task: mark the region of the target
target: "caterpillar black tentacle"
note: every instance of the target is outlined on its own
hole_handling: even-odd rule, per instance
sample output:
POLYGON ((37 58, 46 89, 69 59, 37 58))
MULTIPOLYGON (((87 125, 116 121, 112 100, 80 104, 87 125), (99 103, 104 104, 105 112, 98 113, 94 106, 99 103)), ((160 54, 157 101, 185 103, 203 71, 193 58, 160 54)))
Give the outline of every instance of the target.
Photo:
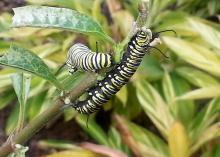
POLYGON ((74 73, 77 70, 93 72, 96 72, 101 69, 104 68, 110 67, 112 64, 112 59, 111 55, 104 53, 95 53, 91 51, 88 47, 82 44, 78 43, 76 44, 75 44, 70 48, 68 52, 67 57, 66 65, 68 66, 69 70, 70 73, 74 73))
POLYGON ((166 30, 161 31, 155 33, 160 34, 164 32, 173 32, 177 37, 177 32, 176 31, 171 29, 168 29, 166 30))
POLYGON ((153 46, 149 46, 149 48, 153 48, 157 50, 159 53, 160 51, 160 55, 161 54, 166 58, 170 58, 164 54, 161 50, 153 46))
POLYGON ((109 99, 121 89, 121 87, 127 83, 132 75, 135 73, 142 60, 142 59, 146 53, 147 53, 151 46, 155 46, 160 40, 158 34, 155 37, 150 30, 145 28, 147 27, 143 27, 137 31, 135 35, 131 38, 128 44, 126 51, 123 55, 121 62, 115 66, 112 70, 107 73, 105 78, 96 86, 90 89, 89 94, 89 95, 86 100, 78 102, 71 105, 80 113, 83 114, 90 114, 94 112, 95 112, 101 108, 102 104, 106 103, 109 99))

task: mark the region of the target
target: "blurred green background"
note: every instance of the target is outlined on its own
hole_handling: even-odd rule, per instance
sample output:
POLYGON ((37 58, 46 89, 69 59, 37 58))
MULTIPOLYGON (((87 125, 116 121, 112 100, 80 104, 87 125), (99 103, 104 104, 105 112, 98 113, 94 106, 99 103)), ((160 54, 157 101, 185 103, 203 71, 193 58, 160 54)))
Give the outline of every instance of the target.
MULTIPOLYGON (((88 127, 86 127, 86 116, 79 115, 72 109, 65 109, 64 114, 58 116, 26 144, 30 149, 25 156, 72 157, 99 157, 103 156, 118 157, 131 156, 144 157, 220 157, 220 85, 219 81, 220 71, 220 0, 151 0, 149 13, 146 23, 153 31, 159 31, 171 28, 177 32, 177 36, 169 32, 161 34, 162 44, 157 47, 167 55, 169 59, 164 58, 156 50, 151 50, 151 54, 145 56, 141 65, 129 83, 118 92, 100 111, 89 118, 88 127)), ((7 51, 12 43, 30 50, 41 58, 54 73, 65 61, 67 52, 71 45, 77 42, 84 43, 94 51, 96 50, 96 41, 98 41, 99 50, 103 52, 115 51, 114 56, 120 55, 119 49, 129 32, 138 15, 138 0, 19 0, 0 0, 0 55, 7 51), (114 45, 94 35, 89 35, 57 29, 23 27, 19 28, 11 28, 13 12, 12 8, 26 5, 53 6, 73 9, 87 15, 100 24, 104 31, 115 41, 114 45)), ((15 133, 19 117, 19 103, 16 92, 16 78, 15 74, 21 72, 15 68, 0 66, 0 140, 1 144, 11 135, 15 133)), ((57 95, 56 88, 41 77, 25 74, 30 80, 30 90, 24 108, 23 116, 26 124, 50 107, 52 101, 57 95)), ((65 68, 57 77, 66 89, 79 83, 85 74, 79 71, 71 77, 65 68)))

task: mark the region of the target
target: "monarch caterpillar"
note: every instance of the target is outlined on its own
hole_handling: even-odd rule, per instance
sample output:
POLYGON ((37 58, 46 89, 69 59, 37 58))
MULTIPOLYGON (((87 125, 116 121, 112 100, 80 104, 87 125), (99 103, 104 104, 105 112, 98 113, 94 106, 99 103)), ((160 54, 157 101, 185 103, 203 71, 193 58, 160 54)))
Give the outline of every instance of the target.
POLYGON ((89 95, 86 100, 82 101, 79 101, 75 103, 70 103, 71 106, 76 109, 79 113, 84 114, 90 114, 100 109, 101 105, 105 103, 115 94, 120 90, 122 86, 126 84, 129 80, 130 77, 134 74, 141 62, 143 57, 148 51, 148 50, 159 42, 160 42, 159 36, 159 32, 157 33, 152 33, 151 30, 146 28, 147 27, 143 27, 138 30, 137 31, 135 35, 131 38, 128 44, 126 51, 123 55, 121 62, 115 66, 112 70, 107 73, 105 78, 96 86, 88 90, 89 91, 89 95))
POLYGON ((70 48, 68 52, 67 57, 66 65, 68 66, 70 74, 78 70, 86 71, 95 72, 100 69, 110 67, 112 63, 112 59, 111 55, 104 53, 95 53, 91 51, 88 47, 82 44, 78 43, 76 43, 70 48))

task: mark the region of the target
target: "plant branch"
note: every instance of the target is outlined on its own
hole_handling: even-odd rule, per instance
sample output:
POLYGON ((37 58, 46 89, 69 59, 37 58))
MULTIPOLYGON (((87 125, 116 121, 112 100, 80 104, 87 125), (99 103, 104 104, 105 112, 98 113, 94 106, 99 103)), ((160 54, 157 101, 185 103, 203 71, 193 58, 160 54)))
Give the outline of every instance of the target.
MULTIPOLYGON (((28 140, 42 128, 51 120, 58 114, 62 112, 64 107, 64 101, 68 96, 73 102, 79 96, 88 88, 90 87, 96 82, 97 76, 96 74, 88 74, 86 78, 77 86, 69 93, 64 94, 64 95, 59 97, 54 101, 53 105, 34 119, 24 128, 9 141, 4 143, 0 148, 0 157, 4 157, 8 155, 9 153, 13 152, 15 147, 13 146, 16 144, 23 144, 28 140)), ((119 130, 125 135, 123 138, 124 140, 131 148, 136 156, 141 157, 141 154, 138 149, 132 149, 133 148, 137 146, 135 142, 129 132, 127 132, 128 129, 124 125, 123 120, 121 117, 115 116, 114 118, 119 122, 117 123, 122 125, 117 125, 119 130), (127 139, 127 135, 129 135, 130 139, 127 139)), ((139 26, 139 27, 144 25, 148 14, 148 0, 142 0, 141 4, 139 8, 139 16, 136 22, 139 26)), ((125 48, 124 47, 130 39, 132 33, 132 31, 122 43, 122 48, 125 48)))
POLYGON ((142 0, 142 1, 139 5, 138 11, 139 9, 139 14, 136 21, 137 26, 140 27, 146 26, 146 24, 149 12, 149 3, 151 3, 147 0, 142 0))
POLYGON ((22 144, 24 143, 40 130, 42 128, 51 120, 58 114, 63 111, 64 103, 65 96, 66 97, 70 97, 70 99, 74 101, 79 96, 88 88, 92 86, 96 81, 97 75, 95 74, 87 74, 87 75, 84 80, 82 80, 80 84, 75 87, 70 93, 68 93, 61 97, 59 97, 55 100, 53 105, 34 119, 24 128, 16 135, 9 141, 4 143, 0 148, 0 157, 4 157, 8 155, 10 153, 14 151, 14 145, 20 143, 18 144, 22 144))

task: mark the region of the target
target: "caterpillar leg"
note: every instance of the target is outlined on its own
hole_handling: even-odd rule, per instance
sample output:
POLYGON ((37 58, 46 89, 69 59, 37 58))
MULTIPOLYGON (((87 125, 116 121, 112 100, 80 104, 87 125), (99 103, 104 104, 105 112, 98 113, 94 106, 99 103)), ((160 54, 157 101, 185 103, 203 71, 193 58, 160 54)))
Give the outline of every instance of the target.
POLYGON ((69 67, 69 72, 72 76, 77 70, 77 68, 73 67, 72 67, 70 69, 69 67))

